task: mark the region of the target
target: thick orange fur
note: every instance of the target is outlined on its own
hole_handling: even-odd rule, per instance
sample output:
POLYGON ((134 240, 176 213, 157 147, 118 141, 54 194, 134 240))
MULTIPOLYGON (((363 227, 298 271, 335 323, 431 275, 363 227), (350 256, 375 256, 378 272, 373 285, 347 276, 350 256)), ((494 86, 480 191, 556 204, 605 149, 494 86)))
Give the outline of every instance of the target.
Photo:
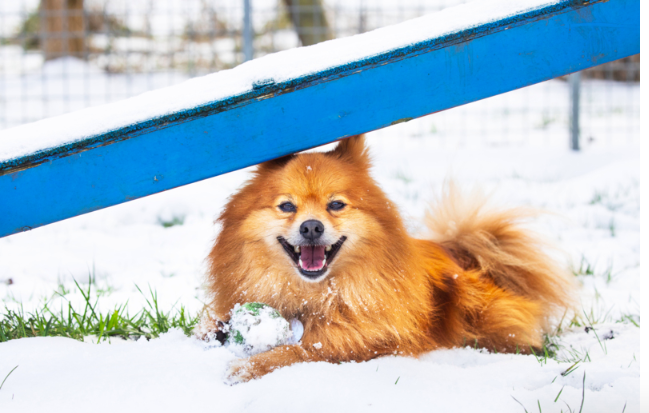
POLYGON ((209 267, 207 285, 211 297, 202 331, 214 329, 213 319, 227 321, 235 303, 262 302, 275 308, 287 319, 298 318, 305 327, 304 336, 299 344, 282 347, 233 363, 228 377, 233 383, 260 377, 277 368, 304 361, 361 361, 388 354, 417 355, 437 348, 476 344, 495 351, 524 351, 540 346, 547 319, 568 306, 571 285, 565 273, 542 252, 542 246, 532 234, 520 228, 518 221, 525 216, 519 210, 485 212, 481 204, 463 201, 452 187, 428 220, 434 240, 419 240, 409 236, 397 210, 369 175, 370 162, 362 135, 343 140, 332 152, 293 155, 260 165, 252 178, 228 203, 219 219, 222 229, 208 258, 209 267), (327 232, 347 238, 322 280, 308 283, 296 270, 295 265, 277 241, 278 236, 286 237, 307 218, 323 221, 327 232), (282 212, 277 206, 288 199, 297 206, 297 213, 282 212), (345 201, 346 207, 339 211, 331 211, 326 207, 333 199, 345 201))

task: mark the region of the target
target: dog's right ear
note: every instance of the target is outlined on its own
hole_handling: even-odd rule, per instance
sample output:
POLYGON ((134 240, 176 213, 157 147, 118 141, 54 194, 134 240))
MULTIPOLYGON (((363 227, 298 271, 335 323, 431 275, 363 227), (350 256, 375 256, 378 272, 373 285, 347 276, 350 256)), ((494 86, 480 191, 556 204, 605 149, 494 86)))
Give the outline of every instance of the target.
POLYGON ((290 154, 279 158, 264 162, 258 165, 256 172, 259 173, 263 172, 267 172, 279 169, 283 167, 291 160, 292 160, 295 155, 294 154, 290 154))
POLYGON ((361 166, 368 169, 371 163, 368 151, 365 142, 365 138, 363 134, 349 137, 340 141, 335 149, 328 153, 330 155, 357 165, 361 166))

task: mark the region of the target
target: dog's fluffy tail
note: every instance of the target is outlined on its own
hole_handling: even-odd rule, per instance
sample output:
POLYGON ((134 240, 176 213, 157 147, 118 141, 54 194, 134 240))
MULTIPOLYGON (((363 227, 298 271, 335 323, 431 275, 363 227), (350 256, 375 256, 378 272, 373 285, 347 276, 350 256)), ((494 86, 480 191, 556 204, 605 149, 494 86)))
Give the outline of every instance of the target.
POLYGON ((487 206, 487 197, 482 194, 473 192, 470 196, 463 196, 452 182, 445 186, 441 200, 427 212, 426 222, 434 241, 444 246, 465 269, 479 270, 501 288, 540 304, 545 311, 544 318, 541 322, 546 329, 549 316, 563 314, 567 309, 572 307, 573 280, 568 271, 559 265, 545 252, 552 247, 538 236, 520 225, 526 220, 536 216, 540 213, 530 208, 521 208, 502 210, 496 210, 487 206))

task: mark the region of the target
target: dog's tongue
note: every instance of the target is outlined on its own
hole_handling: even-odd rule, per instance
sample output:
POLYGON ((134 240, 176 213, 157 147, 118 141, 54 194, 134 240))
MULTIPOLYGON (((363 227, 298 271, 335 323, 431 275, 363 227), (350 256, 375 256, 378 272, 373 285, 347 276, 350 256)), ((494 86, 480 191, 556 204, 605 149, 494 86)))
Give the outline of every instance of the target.
POLYGON ((306 270, 311 271, 318 270, 322 268, 322 263, 325 257, 325 246, 301 246, 300 248, 301 252, 302 268, 306 270))

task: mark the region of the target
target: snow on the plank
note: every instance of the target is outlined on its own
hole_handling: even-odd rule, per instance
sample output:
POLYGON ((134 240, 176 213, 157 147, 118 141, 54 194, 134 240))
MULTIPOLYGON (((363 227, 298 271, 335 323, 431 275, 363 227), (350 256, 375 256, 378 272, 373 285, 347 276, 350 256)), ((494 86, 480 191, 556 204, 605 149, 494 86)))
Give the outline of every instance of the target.
POLYGON ((12 159, 41 150, 72 142, 142 121, 244 93, 251 90, 254 82, 270 79, 281 82, 358 60, 401 47, 507 17, 522 12, 558 2, 558 0, 485 0, 457 6, 409 21, 352 37, 325 42, 309 47, 293 49, 265 56, 241 65, 236 68, 189 80, 181 84, 143 94, 127 100, 94 107, 25 125, 0 131, 0 161, 12 159))

